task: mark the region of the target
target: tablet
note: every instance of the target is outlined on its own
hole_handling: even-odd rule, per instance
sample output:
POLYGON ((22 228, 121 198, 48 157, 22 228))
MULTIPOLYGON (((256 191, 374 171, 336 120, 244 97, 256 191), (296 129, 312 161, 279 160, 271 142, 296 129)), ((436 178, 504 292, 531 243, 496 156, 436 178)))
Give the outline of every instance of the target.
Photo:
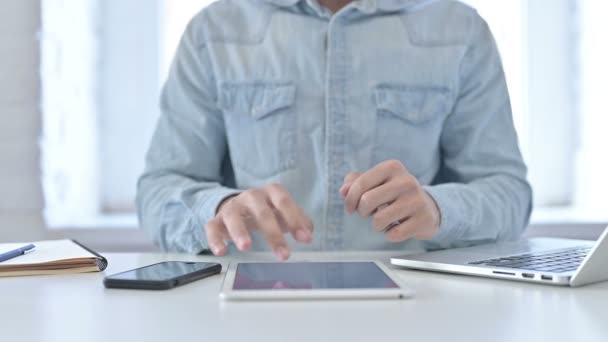
POLYGON ((296 299, 399 299, 411 297, 413 292, 402 284, 400 280, 390 274, 391 272, 381 263, 369 261, 343 262, 326 261, 328 262, 289 262, 285 263, 271 262, 246 262, 232 263, 229 267, 225 276, 220 297, 225 300, 273 300, 296 299))

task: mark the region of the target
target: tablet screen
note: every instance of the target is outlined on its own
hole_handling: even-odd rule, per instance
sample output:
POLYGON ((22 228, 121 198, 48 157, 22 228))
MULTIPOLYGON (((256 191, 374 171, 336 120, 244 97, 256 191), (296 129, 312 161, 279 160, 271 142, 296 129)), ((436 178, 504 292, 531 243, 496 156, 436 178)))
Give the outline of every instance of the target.
POLYGON ((294 262, 292 263, 241 263, 237 267, 233 290, 268 290, 291 289, 377 289, 400 288, 397 284, 392 280, 374 262, 294 262))

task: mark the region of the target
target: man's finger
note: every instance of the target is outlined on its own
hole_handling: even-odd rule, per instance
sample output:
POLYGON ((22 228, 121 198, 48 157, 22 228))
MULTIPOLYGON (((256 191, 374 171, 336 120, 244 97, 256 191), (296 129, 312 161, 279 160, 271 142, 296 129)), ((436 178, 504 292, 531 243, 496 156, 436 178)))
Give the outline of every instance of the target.
POLYGON ((213 254, 217 256, 222 256, 226 253, 227 249, 224 240, 224 238, 227 233, 226 229, 221 219, 215 218, 208 222, 205 228, 206 235, 209 247, 213 254))
POLYGON ((312 242, 312 226, 311 222, 293 200, 286 191, 279 191, 281 192, 271 193, 270 198, 272 204, 276 210, 275 212, 277 215, 280 221, 286 225, 285 229, 290 232, 296 241, 303 243, 308 243, 312 242))
POLYGON ((384 233, 385 237, 388 241, 396 243, 404 241, 415 237, 418 232, 418 228, 420 221, 416 217, 412 217, 407 219, 400 224, 391 228, 384 233))
POLYGON ((301 209, 294 204, 290 205, 282 204, 276 210, 277 218, 278 216, 280 222, 285 225, 284 231, 288 231, 293 237, 297 241, 301 243, 312 243, 312 222, 301 209))
POLYGON ((381 163, 357 178, 352 184, 345 198, 345 208, 351 214, 356 211, 362 195, 366 192, 384 183, 391 175, 381 163))
POLYGON ((242 216, 237 213, 232 213, 229 215, 223 215, 224 225, 231 239, 240 251, 246 250, 250 248, 252 243, 251 237, 242 216))
POLYGON ((361 173, 359 172, 350 172, 352 173, 347 174, 344 179, 343 184, 339 191, 342 196, 346 196, 347 195, 352 184, 356 179, 360 177, 361 173))
POLYGON ((398 200, 389 205, 381 206, 373 215, 372 226, 374 231, 379 232, 385 231, 388 227, 393 226, 397 223, 403 222, 407 218, 412 216, 414 212, 408 205, 408 202, 403 200, 398 200))
POLYGON ((258 202, 252 204, 251 211, 255 219, 257 227, 262 233, 271 247, 276 258, 282 261, 288 260, 290 253, 287 244, 280 226, 279 221, 275 213, 275 209, 267 202, 260 203, 258 202))
POLYGON ((381 206, 393 203, 401 194, 405 191, 392 182, 388 182, 366 192, 362 195, 358 205, 357 212, 363 217, 368 217, 381 206))

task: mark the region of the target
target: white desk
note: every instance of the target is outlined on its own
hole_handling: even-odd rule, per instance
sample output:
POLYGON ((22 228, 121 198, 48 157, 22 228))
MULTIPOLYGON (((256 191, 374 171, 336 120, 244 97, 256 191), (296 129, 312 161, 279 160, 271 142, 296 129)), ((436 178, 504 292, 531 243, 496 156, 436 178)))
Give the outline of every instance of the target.
MULTIPOLYGON (((181 255, 140 254, 106 254, 110 264, 105 273, 19 278, 0 278, 0 340, 25 342, 78 341, 130 342, 143 341, 241 341, 442 341, 608 341, 608 282, 575 289, 402 270, 396 271, 417 293, 413 299, 398 301, 342 301, 320 302, 223 303, 217 298, 222 276, 205 279, 168 291, 158 292, 127 290, 106 290, 101 283, 105 275, 165 260, 209 261, 219 259, 181 255)), ((346 255, 329 254, 317 255, 313 258, 356 259, 367 258, 388 261, 387 253, 359 253, 346 255)), ((296 254, 295 259, 314 259, 308 254, 296 254)), ((270 257, 257 255, 257 259, 266 260, 270 257)))

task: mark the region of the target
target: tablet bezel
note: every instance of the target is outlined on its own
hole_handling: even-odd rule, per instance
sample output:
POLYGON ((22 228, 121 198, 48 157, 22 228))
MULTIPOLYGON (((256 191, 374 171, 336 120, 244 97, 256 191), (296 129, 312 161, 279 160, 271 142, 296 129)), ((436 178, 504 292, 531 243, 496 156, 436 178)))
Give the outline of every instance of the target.
POLYGON ((392 274, 391 270, 387 266, 380 262, 371 260, 358 260, 348 261, 341 260, 337 261, 303 261, 301 262, 322 263, 343 263, 372 262, 377 266, 394 282, 398 285, 398 288, 368 289, 301 289, 261 290, 233 290, 233 285, 235 280, 238 264, 261 263, 271 264, 277 262, 234 262, 229 265, 225 275, 220 294, 221 299, 230 301, 251 300, 312 300, 316 299, 320 300, 325 299, 403 299, 412 297, 414 293, 411 289, 404 285, 402 280, 392 274))

